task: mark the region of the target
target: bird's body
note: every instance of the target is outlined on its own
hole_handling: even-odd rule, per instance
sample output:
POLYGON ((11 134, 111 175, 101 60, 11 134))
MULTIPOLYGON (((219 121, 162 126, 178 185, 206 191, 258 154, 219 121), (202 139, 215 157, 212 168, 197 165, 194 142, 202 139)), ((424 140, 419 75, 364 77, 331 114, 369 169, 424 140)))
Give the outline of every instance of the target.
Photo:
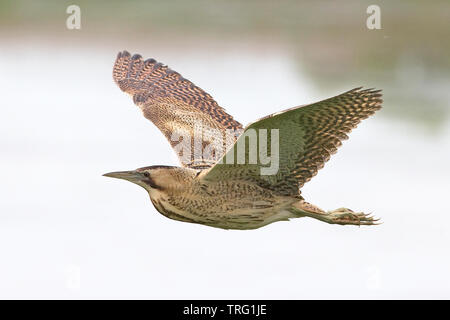
POLYGON ((300 200, 294 197, 280 196, 271 191, 245 181, 228 180, 208 182, 203 179, 201 170, 176 167, 156 167, 143 169, 152 171, 154 175, 164 175, 164 181, 160 183, 158 188, 145 187, 155 208, 166 217, 176 220, 202 224, 225 229, 251 229, 258 228, 272 222, 295 217, 289 210, 292 204, 300 200))
POLYGON ((131 181, 146 189, 155 208, 166 217, 179 221, 195 223, 226 229, 255 229, 273 222, 307 216, 330 223, 339 224, 370 225, 376 221, 368 215, 343 208, 326 212, 304 201, 299 189, 313 177, 347 137, 346 134, 362 120, 381 108, 380 91, 354 89, 343 94, 311 105, 293 108, 261 119, 244 128, 219 106, 209 95, 175 72, 151 59, 145 61, 138 55, 132 56, 126 52, 118 54, 113 73, 116 82, 122 90, 132 95, 134 102, 140 106, 145 116, 157 125, 177 152, 184 167, 152 166, 130 171, 114 172, 105 175, 131 181), (252 137, 255 143, 252 150, 252 137))

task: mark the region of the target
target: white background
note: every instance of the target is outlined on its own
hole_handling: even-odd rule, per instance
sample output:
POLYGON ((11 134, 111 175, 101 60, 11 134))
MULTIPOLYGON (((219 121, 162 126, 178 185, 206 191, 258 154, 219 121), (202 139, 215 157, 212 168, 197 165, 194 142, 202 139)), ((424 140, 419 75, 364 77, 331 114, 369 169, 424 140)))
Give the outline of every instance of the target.
MULTIPOLYGON (((450 298, 450 261, 448 249, 450 237, 448 194, 449 190, 449 127, 436 134, 425 133, 408 123, 383 117, 383 111, 362 123, 340 150, 301 192, 307 200, 327 210, 344 206, 359 211, 373 212, 385 223, 375 227, 336 226, 306 218, 276 223, 254 231, 229 231, 169 220, 155 211, 144 190, 128 182, 102 177, 105 172, 131 169, 156 164, 177 165, 177 159, 158 129, 144 118, 128 96, 113 84, 111 73, 116 53, 123 48, 162 61, 207 91, 238 120, 244 124, 271 113, 290 107, 320 100, 360 85, 344 86, 338 91, 323 93, 294 67, 288 50, 263 50, 237 45, 235 50, 209 50, 181 51, 168 47, 122 47, 122 43, 112 46, 80 46, 43 41, 33 38, 21 43, 3 41, 0 53, 1 116, 0 121, 0 298, 7 298, 298 298, 450 298)), ((390 107, 389 88, 383 88, 385 93, 384 109, 390 107)))

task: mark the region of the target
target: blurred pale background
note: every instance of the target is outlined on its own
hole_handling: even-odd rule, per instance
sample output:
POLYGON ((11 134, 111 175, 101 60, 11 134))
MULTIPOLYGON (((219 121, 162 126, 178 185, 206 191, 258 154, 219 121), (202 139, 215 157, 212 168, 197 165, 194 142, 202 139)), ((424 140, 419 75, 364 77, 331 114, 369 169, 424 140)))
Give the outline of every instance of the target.
POLYGON ((0 1, 0 85, 1 89, 0 148, 0 298, 430 298, 450 298, 449 150, 450 144, 450 1, 387 1, 201 1, 52 1, 0 1), (345 206, 357 210, 372 211, 385 222, 377 227, 334 226, 305 218, 273 224, 255 231, 227 231, 168 220, 156 212, 143 189, 126 182, 104 178, 101 173, 156 164, 177 164, 177 159, 160 132, 140 114, 130 98, 120 91, 112 81, 112 66, 117 52, 124 49, 165 63, 210 93, 227 111, 244 124, 282 109, 323 99, 361 85, 384 89, 384 109, 361 125, 321 172, 303 188, 303 196, 327 210, 345 206), (81 30, 66 29, 66 8, 73 3, 81 7, 81 30), (380 5, 382 30, 368 30, 366 24, 368 5, 380 5))

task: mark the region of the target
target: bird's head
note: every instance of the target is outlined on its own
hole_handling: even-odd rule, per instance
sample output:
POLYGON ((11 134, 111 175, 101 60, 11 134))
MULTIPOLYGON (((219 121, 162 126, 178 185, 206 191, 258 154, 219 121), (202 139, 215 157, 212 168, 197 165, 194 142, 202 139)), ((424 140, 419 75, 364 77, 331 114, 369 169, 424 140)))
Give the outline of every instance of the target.
POLYGON ((173 175, 171 171, 176 167, 164 166, 151 166, 140 168, 135 170, 125 171, 112 172, 104 174, 103 176, 121 179, 129 181, 138 185, 144 188, 149 192, 153 190, 161 190, 165 189, 169 187, 173 184, 173 175))

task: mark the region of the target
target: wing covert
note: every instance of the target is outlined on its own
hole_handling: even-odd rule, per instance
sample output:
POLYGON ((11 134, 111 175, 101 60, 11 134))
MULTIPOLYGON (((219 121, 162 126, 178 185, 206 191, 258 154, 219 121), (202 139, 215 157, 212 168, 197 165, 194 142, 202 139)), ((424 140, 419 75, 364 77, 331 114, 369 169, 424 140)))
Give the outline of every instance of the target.
MULTIPOLYGON (((222 159, 213 167, 203 173, 200 178, 211 181, 217 181, 225 179, 250 180, 281 195, 299 195, 299 189, 307 182, 311 180, 337 150, 350 131, 357 126, 360 121, 368 117, 381 108, 382 98, 379 90, 357 88, 336 96, 313 104, 297 107, 265 117, 247 126, 238 140, 222 159), (249 148, 245 149, 246 164, 238 164, 238 146, 251 130, 259 132, 260 128, 268 132, 273 129, 278 130, 278 169, 275 174, 267 175, 261 174, 261 168, 268 167, 259 161, 254 164, 249 164, 249 148), (230 155, 233 161, 226 161, 230 155)), ((259 155, 261 146, 258 143, 258 153, 259 155)), ((269 149, 273 155, 272 149, 271 145, 269 149)), ((267 142, 272 141, 267 137, 267 142)))

